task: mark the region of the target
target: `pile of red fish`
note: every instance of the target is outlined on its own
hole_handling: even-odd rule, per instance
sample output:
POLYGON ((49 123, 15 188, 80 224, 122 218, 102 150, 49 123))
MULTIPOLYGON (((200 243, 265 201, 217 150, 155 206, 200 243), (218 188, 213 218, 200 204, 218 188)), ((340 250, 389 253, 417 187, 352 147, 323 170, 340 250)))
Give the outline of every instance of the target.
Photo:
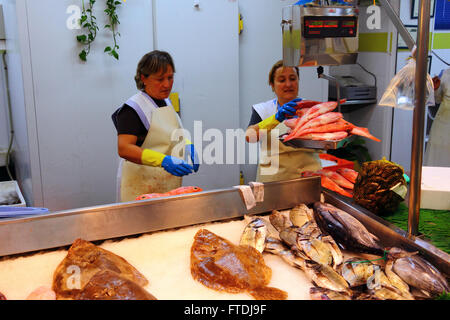
MULTIPOLYGON (((284 142, 294 139, 325 140, 341 140, 350 135, 360 135, 379 142, 381 140, 370 134, 367 128, 358 127, 343 119, 342 113, 336 112, 332 112, 337 106, 337 102, 333 101, 320 103, 322 102, 308 100, 297 101, 297 109, 296 114, 298 117, 285 120, 284 122, 291 130, 289 134, 284 137, 284 142)), ((341 104, 347 100, 340 100, 341 104)))
POLYGON ((335 171, 327 169, 322 169, 315 172, 308 171, 302 172, 302 177, 317 176, 321 176, 321 183, 322 187, 323 187, 336 192, 342 195, 352 198, 352 193, 358 174, 355 170, 347 168, 340 168, 335 171))
POLYGON ((182 187, 174 189, 165 193, 157 193, 143 194, 135 198, 137 199, 134 200, 144 200, 156 198, 160 197, 164 197, 178 195, 190 193, 199 192, 203 191, 203 189, 199 187, 193 186, 184 186, 186 187, 182 187))

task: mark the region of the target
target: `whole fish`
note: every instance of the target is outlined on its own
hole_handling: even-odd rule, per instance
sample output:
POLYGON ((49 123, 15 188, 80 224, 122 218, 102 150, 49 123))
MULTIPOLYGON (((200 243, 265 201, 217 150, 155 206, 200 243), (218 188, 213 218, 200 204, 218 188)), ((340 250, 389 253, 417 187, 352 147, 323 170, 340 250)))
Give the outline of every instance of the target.
POLYGON ((321 183, 322 187, 323 187, 336 192, 347 197, 348 197, 352 198, 352 194, 342 188, 336 183, 334 181, 327 177, 322 175, 321 178, 321 183))
MULTIPOLYGON (((339 132, 323 133, 309 133, 301 136, 300 139, 312 140, 319 141, 338 141, 343 139, 347 137, 348 133, 344 131, 337 131, 339 132)), ((287 141, 289 140, 285 140, 283 141, 287 141)), ((294 138, 289 139, 290 140, 294 138)))
POLYGON ((322 232, 326 233, 332 236, 334 240, 342 246, 349 250, 353 250, 357 252, 364 252, 373 254, 383 256, 384 252, 383 248, 377 243, 379 239, 368 231, 362 223, 348 213, 333 206, 327 203, 316 202, 314 205, 314 216, 317 223, 322 232))
POLYGON ((304 127, 299 130, 296 137, 300 137, 305 134, 312 133, 328 133, 342 131, 346 131, 346 132, 350 131, 354 127, 350 123, 342 119, 342 114, 334 112, 330 112, 313 119, 304 125, 304 127), (316 122, 320 122, 317 124, 316 126, 316 122))
POLYGON ((305 223, 309 221, 313 214, 312 210, 308 208, 305 204, 300 204, 291 209, 289 213, 289 218, 293 225, 297 227, 302 227, 305 223))
POLYGON ((282 211, 282 212, 275 210, 274 209, 269 217, 269 219, 270 223, 278 230, 276 231, 280 232, 283 230, 292 226, 292 223, 289 217, 289 212, 287 211, 282 211))
MULTIPOLYGON (((294 127, 295 129, 295 127, 299 120, 299 118, 291 118, 284 120, 284 122, 283 123, 292 130, 294 127)), ((302 110, 304 109, 299 109, 302 110)))
POLYGON ((300 228, 293 226, 286 228, 279 232, 280 239, 287 245, 291 248, 297 246, 297 238, 302 235, 300 231, 300 228))
POLYGON ((267 235, 268 237, 268 229, 264 221, 260 218, 256 218, 248 224, 244 229, 243 233, 240 240, 240 245, 248 245, 253 247, 257 250, 262 253, 264 251, 267 235))
POLYGON ((405 300, 405 299, 395 288, 389 287, 381 287, 377 289, 371 289, 369 290, 369 294, 373 296, 375 299, 382 300, 405 300))
POLYGON ((320 239, 327 245, 329 246, 329 249, 332 254, 333 258, 333 267, 335 270, 342 264, 343 260, 343 255, 339 247, 331 236, 327 236, 321 235, 320 239))
POLYGON ((264 251, 276 255, 280 256, 285 262, 294 267, 304 270, 305 268, 305 259, 301 258, 302 257, 297 256, 279 240, 275 238, 269 236, 266 240, 266 246, 264 251))
POLYGON ((348 168, 340 168, 335 171, 340 174, 345 178, 354 184, 356 181, 358 174, 358 172, 352 169, 348 168))
POLYGON ((304 252, 309 259, 320 264, 332 266, 333 262, 333 255, 331 251, 329 246, 322 241, 316 238, 310 239, 305 239, 297 238, 297 248, 304 252))
POLYGON ((296 108, 294 109, 303 108, 309 108, 322 103, 322 102, 311 100, 303 100, 296 102, 297 106, 293 108, 296 108))
POLYGON ((394 261, 392 270, 405 282, 409 285, 427 292, 433 295, 431 296, 440 294, 444 291, 449 292, 449 286, 445 277, 429 262, 417 255, 413 255, 397 259, 394 261))
POLYGON ((391 284, 394 287, 400 291, 402 296, 409 300, 414 300, 414 297, 411 295, 409 286, 392 270, 393 266, 393 260, 388 260, 386 263, 385 269, 385 273, 391 284))
POLYGON ((352 300, 350 295, 346 292, 342 292, 334 291, 329 289, 318 287, 311 287, 310 290, 310 296, 312 300, 352 300))
MULTIPOLYGON (((338 122, 343 119, 343 114, 338 112, 328 112, 326 113, 321 115, 317 117, 312 119, 306 123, 304 125, 298 132, 298 134, 300 134, 306 130, 314 128, 319 128, 325 125, 333 123, 338 122)), ((323 131, 317 131, 320 132, 325 132, 323 131)), ((315 131, 310 131, 313 132, 317 132, 315 131)))
POLYGON ((351 291, 348 284, 345 279, 334 270, 334 269, 327 265, 320 264, 310 260, 306 260, 305 263, 305 272, 312 282, 317 286, 335 291, 351 294, 351 291))
POLYGON ((334 171, 325 169, 324 169, 317 171, 317 172, 329 178, 339 185, 340 186, 344 188, 351 189, 355 188, 354 187, 354 184, 349 181, 341 175, 338 173, 334 171))
POLYGON ((203 191, 203 189, 199 187, 193 186, 183 186, 185 187, 180 187, 169 191, 164 193, 157 193, 143 194, 135 198, 137 199, 134 200, 144 200, 156 198, 160 197, 164 197, 178 195, 192 193, 199 192, 203 191))
POLYGON ((287 137, 285 137, 284 141, 288 141, 294 138, 297 133, 308 121, 333 110, 337 107, 337 102, 331 101, 330 102, 326 102, 316 105, 312 107, 301 117, 297 123, 295 128, 291 131, 287 137))
POLYGON ((344 263, 342 267, 341 273, 345 280, 349 283, 350 287, 360 286, 367 284, 368 279, 375 273, 374 266, 371 262, 359 263, 362 259, 354 257, 354 258, 347 259, 344 263))

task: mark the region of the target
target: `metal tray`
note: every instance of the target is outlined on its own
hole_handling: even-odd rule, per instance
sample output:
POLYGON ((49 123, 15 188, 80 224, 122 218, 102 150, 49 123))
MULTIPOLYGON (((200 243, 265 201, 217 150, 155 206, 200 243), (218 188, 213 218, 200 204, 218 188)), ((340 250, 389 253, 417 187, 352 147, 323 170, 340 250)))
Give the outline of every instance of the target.
POLYGON ((299 139, 295 139, 285 142, 284 143, 280 135, 280 140, 284 145, 296 148, 300 148, 317 149, 325 150, 336 149, 345 146, 350 140, 351 136, 340 140, 330 141, 332 140, 319 141, 313 140, 299 139))

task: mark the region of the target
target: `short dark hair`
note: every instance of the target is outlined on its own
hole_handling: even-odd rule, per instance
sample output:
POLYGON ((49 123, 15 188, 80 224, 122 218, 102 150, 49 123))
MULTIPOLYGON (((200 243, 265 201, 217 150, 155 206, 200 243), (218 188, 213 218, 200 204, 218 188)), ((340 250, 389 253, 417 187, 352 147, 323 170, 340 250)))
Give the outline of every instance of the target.
MULTIPOLYGON (((280 68, 280 67, 284 67, 283 60, 279 60, 273 65, 269 73, 269 84, 271 87, 274 83, 274 79, 276 70, 280 68)), ((296 72, 298 77, 299 77, 299 70, 297 66, 296 66, 292 68, 294 68, 296 72)))
POLYGON ((166 72, 168 66, 170 65, 175 73, 175 68, 173 60, 169 53, 164 51, 154 50, 144 55, 140 60, 138 64, 136 73, 135 78, 136 85, 139 90, 144 90, 145 86, 141 80, 141 75, 147 77, 151 74, 157 73, 161 70, 164 72, 166 72))

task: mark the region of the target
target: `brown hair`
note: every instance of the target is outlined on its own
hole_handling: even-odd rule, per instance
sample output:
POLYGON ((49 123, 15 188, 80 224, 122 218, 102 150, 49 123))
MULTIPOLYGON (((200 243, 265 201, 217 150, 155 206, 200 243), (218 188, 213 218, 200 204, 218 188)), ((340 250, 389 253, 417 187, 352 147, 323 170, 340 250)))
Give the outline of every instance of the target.
POLYGON ((141 79, 141 75, 144 75, 144 77, 148 77, 151 73, 152 74, 156 73, 160 71, 166 72, 168 66, 170 65, 175 73, 175 67, 172 58, 169 53, 164 51, 154 50, 144 55, 141 59, 138 64, 136 73, 135 78, 136 85, 139 90, 144 90, 145 87, 141 79))
MULTIPOLYGON (((268 82, 271 87, 274 83, 274 79, 276 70, 280 68, 280 67, 284 67, 283 62, 283 60, 279 60, 273 65, 269 73, 269 82, 268 82)), ((294 68, 296 72, 298 77, 299 77, 299 70, 297 66, 296 66, 292 68, 294 68)))

